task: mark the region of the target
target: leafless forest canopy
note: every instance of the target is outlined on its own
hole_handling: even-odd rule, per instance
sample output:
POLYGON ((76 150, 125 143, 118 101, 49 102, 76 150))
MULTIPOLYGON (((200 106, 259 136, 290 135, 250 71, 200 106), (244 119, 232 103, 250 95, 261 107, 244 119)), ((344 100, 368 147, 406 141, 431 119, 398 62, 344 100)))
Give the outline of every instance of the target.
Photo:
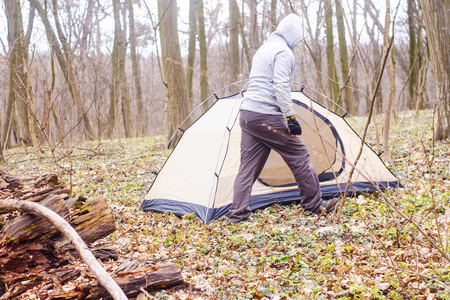
MULTIPOLYGON (((0 36, 1 142, 2 149, 18 145, 71 143, 85 139, 102 139, 161 134, 171 135, 189 112, 216 91, 237 81, 248 78, 253 52, 267 39, 283 16, 293 12, 303 16, 305 42, 294 50, 297 64, 295 81, 310 87, 305 91, 313 98, 335 110, 320 94, 326 95, 354 115, 367 115, 370 100, 375 99, 376 114, 383 114, 388 123, 399 111, 407 109, 416 110, 435 107, 436 102, 435 83, 422 7, 420 0, 290 0, 285 1, 263 0, 120 0, 52 1, 32 0, 28 1, 4 0, 2 4, 0 36), (384 72, 378 90, 376 85, 380 72, 384 72), (390 52, 385 53, 393 37, 390 52)), ((241 83, 224 90, 219 96, 235 93, 245 85, 241 83)), ((214 97, 197 111, 205 110, 214 97)))

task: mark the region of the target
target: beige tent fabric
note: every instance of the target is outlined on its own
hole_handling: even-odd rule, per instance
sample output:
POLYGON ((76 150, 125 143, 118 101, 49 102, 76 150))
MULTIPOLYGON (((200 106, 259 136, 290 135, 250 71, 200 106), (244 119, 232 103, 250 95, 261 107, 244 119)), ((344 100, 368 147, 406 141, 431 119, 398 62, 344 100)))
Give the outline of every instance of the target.
POLYGON ((240 105, 240 98, 238 99, 225 99, 219 101, 190 127, 186 130, 178 144, 167 160, 157 177, 145 199, 172 199, 185 202, 207 206, 209 202, 216 185, 217 180, 216 173, 226 153, 227 143, 229 132, 226 126, 232 127, 237 115, 240 105))
MULTIPOLYGON (((239 110, 242 98, 238 95, 230 98, 224 98, 219 100, 187 130, 159 173, 144 200, 161 199, 175 200, 211 208, 221 208, 232 203, 233 195, 233 186, 240 162, 240 129, 238 119, 239 110)), ((348 125, 343 118, 312 101, 301 92, 292 92, 293 99, 301 102, 312 108, 315 114, 311 110, 299 105, 294 105, 297 117, 303 129, 302 137, 310 152, 312 162, 318 174, 325 172, 341 172, 337 178, 325 182, 321 182, 321 186, 343 184, 347 183, 349 173, 361 146, 361 140, 348 125), (337 142, 329 123, 324 122, 317 114, 323 115, 330 122, 341 140, 337 142), (341 156, 345 152, 346 160, 341 156)), ((272 152, 260 177, 264 183, 257 181, 253 188, 252 195, 262 195, 293 190, 297 189, 294 179, 287 166, 278 154, 272 152), (288 187, 279 185, 294 184, 288 187)), ((390 181, 397 182, 397 178, 389 171, 379 157, 365 144, 361 158, 353 175, 352 182, 363 181, 385 182, 390 181)))

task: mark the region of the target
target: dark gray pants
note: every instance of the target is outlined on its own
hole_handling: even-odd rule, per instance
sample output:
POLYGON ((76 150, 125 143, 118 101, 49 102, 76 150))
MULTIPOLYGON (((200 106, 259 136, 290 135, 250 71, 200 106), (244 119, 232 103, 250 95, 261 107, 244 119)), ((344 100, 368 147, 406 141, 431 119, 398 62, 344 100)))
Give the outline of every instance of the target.
POLYGON ((240 125, 242 130, 241 141, 241 162, 234 186, 234 196, 232 206, 230 212, 230 222, 238 222, 246 219, 250 216, 251 212, 249 205, 252 187, 254 183, 258 178, 266 162, 271 150, 273 150, 280 154, 292 172, 300 191, 301 201, 301 205, 304 210, 311 211, 318 207, 321 201, 321 194, 318 177, 310 161, 310 155, 304 143, 298 138, 289 133, 286 121, 282 115, 274 115, 262 114, 244 110, 240 112, 240 125))

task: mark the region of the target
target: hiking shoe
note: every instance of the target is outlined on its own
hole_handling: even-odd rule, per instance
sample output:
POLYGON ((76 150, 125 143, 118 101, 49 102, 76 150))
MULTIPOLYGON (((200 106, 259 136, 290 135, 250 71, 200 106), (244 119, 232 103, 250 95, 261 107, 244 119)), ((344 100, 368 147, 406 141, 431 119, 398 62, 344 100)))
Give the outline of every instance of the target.
POLYGON ((337 204, 339 203, 339 199, 338 198, 334 198, 330 200, 322 200, 319 206, 314 210, 312 212, 317 215, 333 213, 336 208, 337 204))

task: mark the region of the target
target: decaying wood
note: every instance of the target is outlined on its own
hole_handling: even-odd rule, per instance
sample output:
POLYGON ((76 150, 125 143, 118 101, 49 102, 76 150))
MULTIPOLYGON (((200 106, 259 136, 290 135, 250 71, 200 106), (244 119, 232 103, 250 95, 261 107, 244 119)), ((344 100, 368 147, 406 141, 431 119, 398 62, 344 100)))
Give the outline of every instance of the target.
MULTIPOLYGON (((172 263, 168 263, 150 267, 138 269, 134 271, 118 273, 118 274, 112 277, 118 284, 128 297, 136 297, 141 292, 141 288, 149 292, 164 289, 183 284, 183 279, 180 271, 178 267, 172 263)), ((81 299, 92 299, 109 298, 107 291, 102 286, 95 282, 80 287, 67 293, 54 293, 50 294, 50 299, 72 299, 76 298, 81 299)))
MULTIPOLYGON (((59 215, 51 209, 39 204, 33 202, 16 200, 0 200, 0 209, 17 209, 34 215, 47 220, 49 222, 61 232, 74 246, 92 273, 95 275, 99 282, 115 300, 126 300, 127 298, 122 290, 101 265, 90 251, 87 246, 72 226, 59 215)), ((51 198, 59 198, 56 196, 52 195, 51 198)))
MULTIPOLYGON (((25 184, 18 178, 0 171, 0 299, 21 299, 21 295, 32 288, 41 299, 83 299, 89 297, 96 299, 94 295, 106 298, 110 297, 101 280, 109 276, 104 270, 98 282, 87 275, 85 270, 78 262, 80 258, 86 259, 74 249, 93 254, 87 264, 94 275, 101 266, 97 259, 109 263, 120 258, 113 245, 105 244, 97 245, 89 250, 84 243, 89 245, 115 231, 115 219, 105 200, 99 197, 89 198, 78 196, 71 196, 71 192, 58 179, 56 175, 45 175, 25 184), (48 213, 59 219, 59 230, 49 223, 48 213), (72 230, 77 234, 78 239, 62 234, 60 230, 72 230), (16 208, 33 214, 13 212, 16 208), (66 283, 74 289, 61 288, 66 283), (78 245, 72 246, 75 240, 78 245), (42 206, 46 213, 42 214, 42 206), (37 217, 37 213, 45 218, 37 217)), ((113 284, 119 285, 128 296, 133 297, 141 290, 152 291, 181 284, 183 280, 179 269, 174 263, 148 267, 138 263, 127 269, 116 268, 113 284)), ((120 296, 114 299, 126 299, 120 296)))
MULTIPOLYGON (((126 294, 131 297, 137 296, 140 292, 140 287, 143 287, 146 291, 151 291, 170 288, 170 287, 182 284, 183 280, 179 268, 171 263, 169 264, 164 264, 144 269, 140 269, 132 272, 120 273, 114 278, 119 285, 126 294)), ((82 288, 90 291, 86 299, 96 299, 107 296, 106 291, 98 284, 93 286, 89 285, 82 288)))
MULTIPOLYGON (((57 233, 58 233, 57 229, 49 225, 48 221, 37 216, 25 214, 26 215, 21 215, 15 218, 10 222, 7 223, 3 229, 2 237, 0 241, 0 245, 4 245, 8 243, 20 243, 24 241, 31 241, 42 236, 49 238, 57 233)), ((64 201, 63 196, 51 195, 41 202, 41 205, 50 209, 62 217, 67 220, 69 215, 69 210, 64 201)), ((7 203, 14 200, 3 200, 3 205, 0 209, 16 209, 12 207, 8 207, 7 203)))
POLYGON ((19 178, 10 176, 5 172, 1 170, 0 171, 0 190, 7 189, 12 190, 16 189, 20 189, 24 186, 23 185, 19 178))

